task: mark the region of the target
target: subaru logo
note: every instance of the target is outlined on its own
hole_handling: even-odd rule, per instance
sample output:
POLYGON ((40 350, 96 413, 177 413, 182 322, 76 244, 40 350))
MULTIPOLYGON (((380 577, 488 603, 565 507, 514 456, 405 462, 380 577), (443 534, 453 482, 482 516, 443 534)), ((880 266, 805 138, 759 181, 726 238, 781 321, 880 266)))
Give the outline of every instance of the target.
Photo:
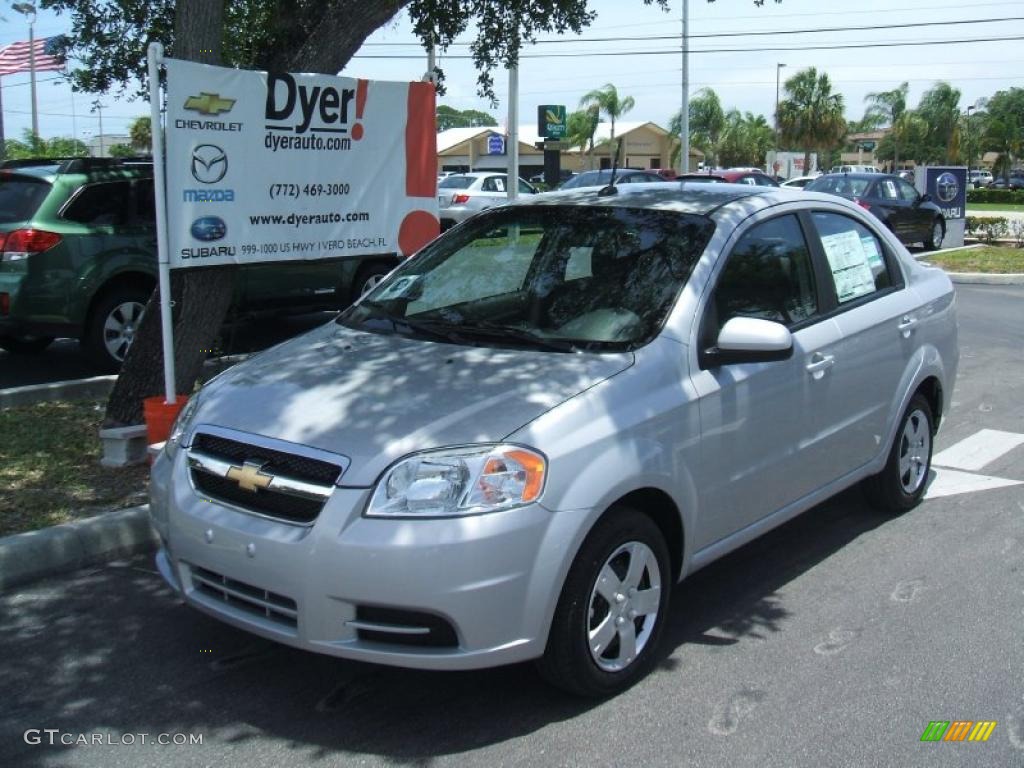
POLYGON ((219 240, 225 237, 227 230, 226 224, 221 218, 214 216, 205 216, 195 220, 191 226, 191 233, 194 238, 201 241, 207 242, 219 240))
POLYGON ((195 147, 192 153, 191 164, 191 172, 196 181, 205 184, 215 184, 222 180, 228 171, 228 161, 224 150, 214 144, 202 144, 195 147))
POLYGON ((949 203, 955 199, 959 192, 959 186, 958 181, 955 175, 949 172, 944 172, 938 178, 936 182, 936 192, 939 200, 945 203, 949 203))

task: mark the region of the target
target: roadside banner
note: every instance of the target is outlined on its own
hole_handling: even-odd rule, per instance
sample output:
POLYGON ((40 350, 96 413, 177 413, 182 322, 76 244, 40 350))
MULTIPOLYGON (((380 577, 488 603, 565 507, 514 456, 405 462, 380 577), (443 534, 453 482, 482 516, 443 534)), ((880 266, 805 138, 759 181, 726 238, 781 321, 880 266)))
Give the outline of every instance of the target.
POLYGON ((166 58, 166 196, 168 255, 171 268, 387 254, 410 255, 437 235, 435 92, 431 82, 387 82, 314 74, 269 73, 216 67, 166 58))

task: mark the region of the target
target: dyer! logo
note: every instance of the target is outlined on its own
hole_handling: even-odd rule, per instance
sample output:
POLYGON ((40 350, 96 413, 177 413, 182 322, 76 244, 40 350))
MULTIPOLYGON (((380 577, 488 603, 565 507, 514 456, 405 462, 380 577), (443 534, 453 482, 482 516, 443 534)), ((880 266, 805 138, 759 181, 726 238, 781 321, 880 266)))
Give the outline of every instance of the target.
POLYGON ((201 92, 198 96, 191 96, 187 98, 184 104, 185 109, 198 112, 204 115, 218 115, 222 113, 230 112, 236 100, 222 97, 216 93, 201 92))
POLYGON ((215 184, 222 180, 228 171, 228 161, 225 151, 218 146, 211 144, 200 144, 193 149, 191 161, 191 173, 195 180, 204 184, 215 184))
POLYGON ((362 118, 366 100, 368 80, 357 80, 357 87, 338 89, 332 86, 309 86, 297 83, 292 75, 285 73, 269 73, 267 80, 267 92, 265 114, 267 130, 285 131, 303 134, 307 132, 349 134, 357 141, 363 137, 363 126, 358 122, 350 127, 350 103, 355 100, 355 120, 362 118))

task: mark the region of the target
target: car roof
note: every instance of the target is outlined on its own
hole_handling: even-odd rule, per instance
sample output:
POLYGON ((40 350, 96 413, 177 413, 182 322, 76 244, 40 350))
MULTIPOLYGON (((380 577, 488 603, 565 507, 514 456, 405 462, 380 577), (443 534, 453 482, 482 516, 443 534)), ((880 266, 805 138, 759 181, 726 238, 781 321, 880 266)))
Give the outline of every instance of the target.
MULTIPOLYGON (((786 201, 814 199, 799 192, 774 188, 721 183, 709 184, 702 182, 671 181, 636 183, 616 187, 617 194, 600 196, 601 186, 580 187, 539 194, 517 200, 513 205, 556 205, 643 208, 648 208, 700 215, 708 215, 722 207, 738 201, 752 199, 758 197, 766 199, 765 205, 786 201), (782 199, 772 199, 772 193, 779 194, 782 199)), ((826 194, 820 199, 830 199, 826 194)))
POLYGON ((845 173, 830 173, 817 177, 817 179, 839 178, 871 180, 892 179, 900 178, 895 174, 890 174, 866 172, 847 172, 845 173))

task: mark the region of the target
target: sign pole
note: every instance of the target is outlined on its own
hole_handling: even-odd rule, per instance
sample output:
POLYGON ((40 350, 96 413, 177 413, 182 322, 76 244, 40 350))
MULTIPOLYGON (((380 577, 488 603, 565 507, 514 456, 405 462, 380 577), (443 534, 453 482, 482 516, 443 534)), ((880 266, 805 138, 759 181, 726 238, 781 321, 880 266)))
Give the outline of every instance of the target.
POLYGON ((518 198, 518 167, 519 163, 518 148, 519 141, 518 136, 518 63, 508 70, 509 82, 509 93, 507 141, 507 159, 508 163, 507 180, 507 196, 510 201, 518 198))
POLYGON ((172 406, 176 401, 176 382, 171 305, 170 268, 168 244, 166 193, 163 134, 161 121, 159 69, 164 59, 164 50, 162 44, 154 42, 148 46, 147 57, 150 92, 152 154, 153 160, 158 254, 158 268, 165 393, 165 403, 172 406))

